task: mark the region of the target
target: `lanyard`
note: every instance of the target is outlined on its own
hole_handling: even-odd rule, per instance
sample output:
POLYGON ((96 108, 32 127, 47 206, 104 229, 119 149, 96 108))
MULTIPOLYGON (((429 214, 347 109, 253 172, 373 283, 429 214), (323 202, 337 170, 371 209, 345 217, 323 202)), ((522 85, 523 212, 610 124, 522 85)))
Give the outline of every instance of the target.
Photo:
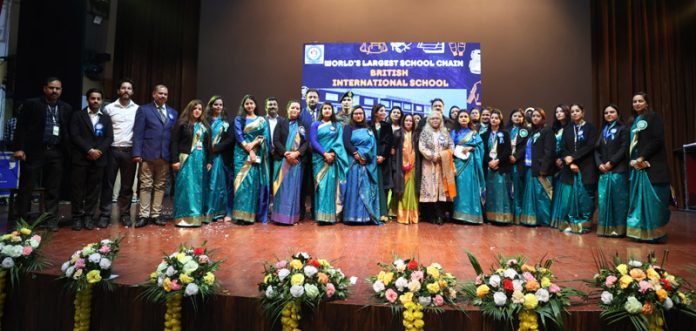
POLYGON ((605 125, 603 133, 603 139, 605 144, 607 143, 607 139, 611 136, 612 140, 614 139, 614 135, 615 134, 611 133, 611 129, 616 125, 616 121, 615 121, 608 125, 605 125))

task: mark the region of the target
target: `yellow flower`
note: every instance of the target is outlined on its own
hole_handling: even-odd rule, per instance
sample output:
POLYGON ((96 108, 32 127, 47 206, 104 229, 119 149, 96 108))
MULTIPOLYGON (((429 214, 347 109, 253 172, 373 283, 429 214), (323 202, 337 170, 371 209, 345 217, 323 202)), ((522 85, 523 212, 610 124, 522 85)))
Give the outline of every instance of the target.
POLYGON ((291 285, 303 285, 304 283, 305 278, 303 274, 299 273, 295 274, 291 277, 291 285))
POLYGON ((179 278, 183 284, 187 284, 192 282, 194 279, 188 275, 186 274, 181 274, 179 277, 179 278))
POLYGON ((26 228, 22 228, 18 231, 22 234, 25 235, 29 235, 33 232, 30 229, 26 228))
POLYGON ((435 267, 427 267, 426 270, 428 275, 432 276, 433 278, 437 279, 440 277, 440 273, 439 270, 435 267))
POLYGON ((93 270, 87 273, 87 279, 88 283, 92 284, 97 282, 101 281, 102 278, 99 270, 93 270))
POLYGON ((427 284, 426 289, 432 294, 434 294, 440 291, 440 287, 438 283, 429 283, 431 284, 427 284))
POLYGON ((660 277, 658 273, 652 268, 648 268, 650 269, 647 269, 647 277, 652 280, 655 279, 659 279, 660 277))
POLYGON ((535 267, 527 264, 523 264, 521 268, 521 271, 525 272, 526 271, 530 272, 534 272, 536 271, 535 267))
POLYGON ((544 268, 545 267, 541 267, 538 269, 540 273, 544 274, 547 273, 548 269, 544 268))
POLYGON ((503 275, 504 271, 505 270, 501 268, 497 268, 495 272, 500 275, 503 275))
POLYGON ((631 276, 627 275, 623 275, 620 279, 620 285, 621 289, 624 289, 631 285, 632 281, 633 283, 633 279, 631 276))
POLYGON ((325 268, 331 265, 329 263, 327 260, 323 259, 319 259, 318 261, 321 266, 325 268))
POLYGON ((186 254, 182 252, 181 252, 176 255, 176 259, 180 262, 182 262, 186 256, 186 254))
POLYGON ((543 277, 541 280, 541 285, 543 288, 547 288, 551 286, 551 282, 549 278, 547 277, 543 277))
POLYGON ((668 296, 668 295, 667 291, 663 289, 660 289, 656 291, 656 296, 657 294, 658 300, 663 303, 668 296))
POLYGON ((208 285, 212 285, 215 281, 215 275, 211 272, 209 272, 204 276, 203 281, 208 285))
POLYGON ((632 277, 638 281, 644 280, 646 277, 645 271, 644 273, 643 270, 636 268, 634 268, 630 270, 630 276, 632 277))
POLYGON ((418 319, 413 322, 414 327, 415 327, 419 329, 423 329, 424 325, 424 321, 422 319, 418 319))
POLYGON ((490 289, 487 285, 484 284, 477 287, 476 292, 477 297, 482 298, 487 294, 489 293, 490 289))
POLYGON ((406 310, 408 311, 404 311, 403 315, 404 319, 410 322, 412 322, 414 319, 413 315, 410 311, 406 310))
POLYGON ((294 259, 290 262, 290 266, 295 269, 300 269, 304 266, 303 265, 301 261, 297 259, 294 259))
POLYGON ((393 280, 394 274, 393 272, 389 272, 384 275, 383 282, 386 286, 387 285, 393 280))
POLYGON ((150 279, 153 281, 157 279, 157 274, 156 272, 152 272, 150 275, 150 279))
POLYGON ((621 264, 617 266, 616 265, 616 270, 619 271, 622 276, 627 274, 628 270, 627 268, 628 268, 625 264, 621 264))
POLYGON ((523 305, 525 309, 532 310, 536 308, 538 304, 538 300, 534 294, 530 293, 529 293, 524 296, 524 303, 523 305))
POLYGON ((675 276, 671 275, 668 275, 664 278, 673 286, 678 286, 680 285, 676 280, 675 276))
POLYGON ((413 297, 413 293, 411 292, 407 292, 399 297, 400 302, 404 305, 407 303, 412 302, 413 297))
POLYGON ((163 289, 167 292, 171 291, 171 281, 167 276, 163 282, 163 289))
POLYGON ((691 300, 682 292, 680 291, 679 290, 678 295, 684 305, 688 305, 687 306, 691 304, 691 300))

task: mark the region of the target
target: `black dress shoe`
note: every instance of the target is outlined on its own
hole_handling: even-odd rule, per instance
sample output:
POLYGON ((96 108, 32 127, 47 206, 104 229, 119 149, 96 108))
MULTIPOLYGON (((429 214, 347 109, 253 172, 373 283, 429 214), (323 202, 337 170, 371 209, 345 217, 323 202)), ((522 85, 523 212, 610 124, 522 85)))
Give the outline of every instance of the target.
POLYGON ((95 227, 94 220, 91 218, 93 217, 86 217, 84 223, 84 228, 88 230, 93 230, 95 227))
POLYGON ((125 214, 127 215, 122 215, 120 220, 122 224, 122 225, 127 226, 131 226, 132 224, 132 222, 130 216, 130 215, 125 214))
MULTIPOLYGON (((83 227, 83 222, 81 217, 74 217, 73 220, 72 230, 76 231, 80 231, 83 227)), ((48 224, 46 226, 50 228, 48 224)), ((56 223, 56 227, 57 229, 57 225, 56 223)))
POLYGON ((143 217, 139 217, 136 221, 134 225, 134 227, 138 228, 143 227, 148 224, 148 218, 143 217))
POLYGON ((154 218, 150 218, 150 222, 156 225, 161 226, 165 226, 167 222, 161 217, 152 217, 154 218))
POLYGON ((110 222, 110 218, 104 217, 100 217, 100 218, 97 224, 97 227, 102 228, 107 228, 110 222))

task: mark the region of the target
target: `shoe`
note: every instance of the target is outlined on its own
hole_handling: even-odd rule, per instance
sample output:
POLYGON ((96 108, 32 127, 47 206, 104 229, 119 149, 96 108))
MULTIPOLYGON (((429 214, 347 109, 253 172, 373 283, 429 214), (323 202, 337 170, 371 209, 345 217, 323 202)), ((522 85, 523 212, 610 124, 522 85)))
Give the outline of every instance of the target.
POLYGON ((160 226, 164 226, 168 223, 161 217, 152 217, 154 218, 150 218, 150 222, 156 225, 160 226))
POLYGON ((125 214, 127 215, 122 215, 120 220, 121 224, 127 227, 132 225, 132 222, 130 216, 130 215, 125 214))
POLYGON ((143 227, 148 224, 148 218, 143 217, 139 217, 136 222, 135 221, 134 227, 139 228, 143 227))
POLYGON ((110 218, 104 217, 100 217, 97 224, 97 227, 102 228, 107 228, 110 222, 110 218))
MULTIPOLYGON (((82 217, 74 217, 73 219, 72 230, 76 231, 80 231, 83 227, 83 222, 82 217)), ((47 225, 50 229, 50 225, 48 223, 47 225)), ((56 226, 57 228, 57 225, 56 226)))
POLYGON ((95 227, 94 221, 92 217, 87 216, 86 218, 85 216, 84 227, 85 229, 89 230, 93 230, 95 227))

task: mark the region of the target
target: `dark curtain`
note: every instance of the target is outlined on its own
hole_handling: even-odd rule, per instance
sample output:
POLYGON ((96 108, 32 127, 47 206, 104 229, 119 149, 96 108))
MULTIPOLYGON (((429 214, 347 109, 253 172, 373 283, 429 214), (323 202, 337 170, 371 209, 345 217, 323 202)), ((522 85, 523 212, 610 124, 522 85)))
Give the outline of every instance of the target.
MULTIPOLYGON (((152 101, 152 87, 161 83, 167 85, 169 94, 168 104, 181 112, 187 103, 196 97, 197 78, 196 74, 197 66, 199 16, 200 0, 120 0, 118 4, 114 62, 114 78, 115 82, 124 77, 130 77, 135 83, 134 101, 141 104, 152 101)), ((218 49, 225 49, 220 44, 218 49)))
POLYGON ((643 91, 649 94, 649 105, 663 117, 665 128, 665 138, 672 178, 672 185, 677 192, 677 196, 681 197, 683 177, 681 160, 675 152, 684 144, 696 141, 696 0, 672 0, 668 1, 648 0, 592 0, 592 32, 593 76, 594 123, 602 123, 602 110, 609 103, 617 103, 625 120, 630 117, 632 96, 635 92, 643 91))

